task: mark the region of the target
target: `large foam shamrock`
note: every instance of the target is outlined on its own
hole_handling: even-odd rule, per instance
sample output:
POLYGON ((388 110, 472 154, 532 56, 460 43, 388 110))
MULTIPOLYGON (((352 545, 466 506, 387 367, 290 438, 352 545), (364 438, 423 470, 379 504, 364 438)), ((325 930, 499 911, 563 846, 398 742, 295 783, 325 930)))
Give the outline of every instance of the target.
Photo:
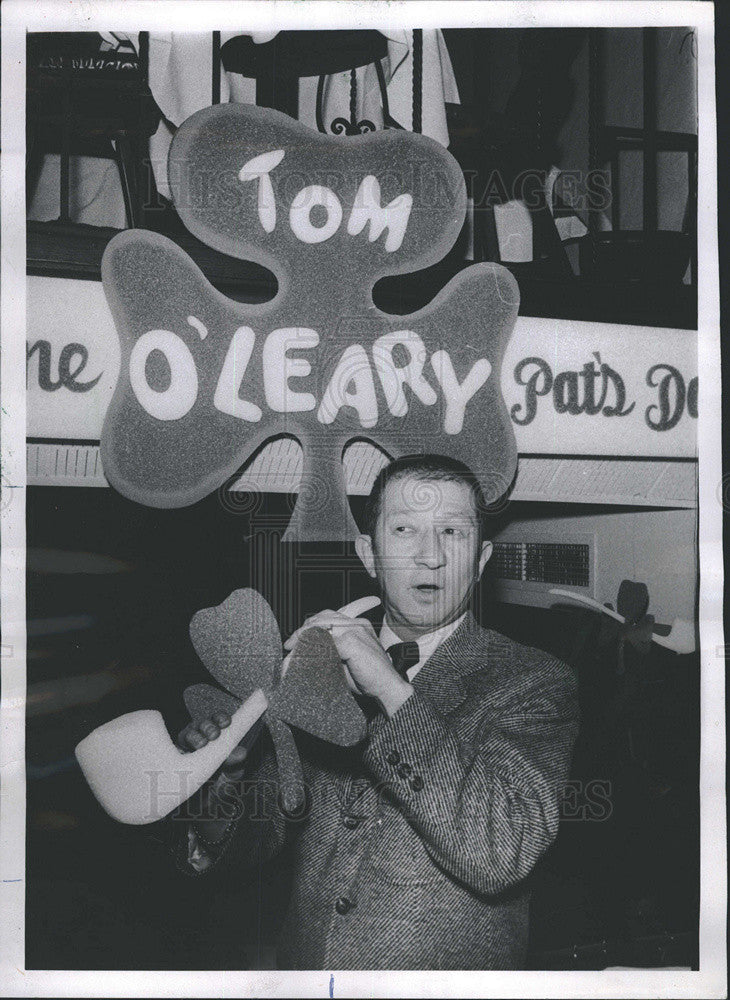
POLYGON ((185 252, 163 235, 135 229, 117 235, 108 245, 102 264, 103 283, 122 344, 121 373, 102 433, 102 462, 109 481, 125 496, 154 507, 190 505, 228 481, 267 439, 284 434, 296 436, 304 451, 303 479, 286 538, 304 540, 343 539, 357 534, 346 497, 341 455, 348 441, 365 437, 392 455, 436 451, 467 462, 478 476, 489 501, 505 492, 516 470, 516 444, 500 388, 500 363, 518 311, 518 287, 508 271, 496 264, 475 264, 460 272, 425 308, 408 315, 388 315, 373 305, 372 288, 381 276, 412 272, 438 262, 454 244, 465 219, 466 195, 461 169, 447 150, 426 137, 396 130, 353 137, 324 136, 275 111, 230 103, 205 109, 185 120, 173 140, 168 167, 176 209, 187 228, 208 245, 233 257, 258 262, 273 271, 279 284, 277 296, 264 304, 236 303, 215 290, 185 252))
POLYGON ((279 628, 270 606, 257 591, 246 588, 234 592, 219 606, 198 611, 191 620, 190 635, 196 652, 210 673, 225 690, 203 683, 190 686, 184 692, 185 704, 193 719, 209 718, 220 709, 232 715, 256 688, 262 688, 269 702, 264 718, 273 739, 279 773, 281 798, 285 809, 297 813, 303 805, 304 788, 301 764, 289 725, 294 726, 320 738, 342 746, 354 745, 366 735, 366 719, 348 688, 340 659, 330 633, 320 628, 311 628, 302 633, 291 656, 284 677, 279 678, 283 655, 279 628))

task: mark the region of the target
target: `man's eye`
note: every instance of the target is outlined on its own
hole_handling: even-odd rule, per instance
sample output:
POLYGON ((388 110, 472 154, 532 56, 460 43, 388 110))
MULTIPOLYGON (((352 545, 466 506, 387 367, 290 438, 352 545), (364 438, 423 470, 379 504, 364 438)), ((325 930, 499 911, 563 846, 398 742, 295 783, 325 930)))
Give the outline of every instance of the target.
POLYGON ((411 532, 411 527, 407 525, 396 525, 394 529, 396 533, 406 534, 411 532))
POLYGON ((464 529, 457 527, 445 527, 443 530, 444 534, 451 536, 457 536, 461 537, 464 533, 464 529))

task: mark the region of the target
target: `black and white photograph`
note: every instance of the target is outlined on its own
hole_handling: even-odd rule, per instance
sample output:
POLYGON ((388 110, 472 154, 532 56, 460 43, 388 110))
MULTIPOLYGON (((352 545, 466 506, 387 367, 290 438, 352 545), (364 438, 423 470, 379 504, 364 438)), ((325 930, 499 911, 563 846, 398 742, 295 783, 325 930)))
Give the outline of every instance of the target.
POLYGON ((0 995, 725 997, 726 874, 722 514, 729 493, 720 462, 721 425, 714 6, 708 3, 355 3, 9 2, 2 9, 2 810, 0 814, 0 995))

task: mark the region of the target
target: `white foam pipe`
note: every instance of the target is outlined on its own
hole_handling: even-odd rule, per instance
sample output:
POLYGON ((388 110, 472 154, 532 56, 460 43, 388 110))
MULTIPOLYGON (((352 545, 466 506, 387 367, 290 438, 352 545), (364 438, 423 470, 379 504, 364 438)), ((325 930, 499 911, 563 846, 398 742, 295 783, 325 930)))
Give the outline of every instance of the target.
MULTIPOLYGON (((127 824, 140 825, 158 821, 178 807, 199 789, 216 771, 266 710, 268 703, 263 690, 257 689, 234 714, 228 727, 222 730, 219 737, 197 751, 184 753, 172 741, 160 713, 155 710, 142 710, 126 714, 98 727, 76 746, 75 753, 83 773, 95 797, 113 819, 127 824)), ((354 618, 380 603, 379 598, 369 595, 340 608, 340 612, 354 618)), ((282 674, 289 662, 286 658, 282 674)))
MULTIPOLYGON (((694 622, 683 619, 676 618, 673 623, 667 636, 652 632, 650 637, 653 642, 678 654, 688 654, 694 652, 696 648, 696 639, 694 622)), ((618 613, 586 595, 558 588, 552 588, 549 592, 553 595, 566 597, 591 607, 605 614, 621 623, 625 623, 625 618, 618 613)))
POLYGON ((356 600, 340 608, 338 613, 354 618, 358 617, 367 611, 377 606, 381 602, 378 597, 371 595, 356 600))
POLYGON ((201 749, 188 753, 181 751, 170 737, 161 714, 155 710, 142 710, 128 713, 97 728, 76 746, 75 753, 83 773, 95 797, 113 819, 127 824, 140 825, 158 821, 178 807, 199 789, 216 771, 266 710, 268 703, 263 690, 257 689, 233 715, 229 726, 221 731, 220 736, 201 749))

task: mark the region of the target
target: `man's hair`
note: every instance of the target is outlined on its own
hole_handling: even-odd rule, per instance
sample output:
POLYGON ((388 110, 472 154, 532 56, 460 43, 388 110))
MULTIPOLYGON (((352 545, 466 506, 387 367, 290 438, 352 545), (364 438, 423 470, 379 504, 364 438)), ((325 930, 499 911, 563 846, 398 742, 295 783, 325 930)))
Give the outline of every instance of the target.
POLYGON ((370 494, 365 503, 363 518, 363 532, 374 540, 377 521, 382 509, 382 498, 388 483, 398 479, 411 478, 423 481, 461 482, 469 487, 479 528, 480 537, 484 537, 485 523, 485 515, 488 509, 481 487, 475 474, 463 463, 450 457, 433 454, 416 454, 398 458, 382 468, 375 480, 370 494))

